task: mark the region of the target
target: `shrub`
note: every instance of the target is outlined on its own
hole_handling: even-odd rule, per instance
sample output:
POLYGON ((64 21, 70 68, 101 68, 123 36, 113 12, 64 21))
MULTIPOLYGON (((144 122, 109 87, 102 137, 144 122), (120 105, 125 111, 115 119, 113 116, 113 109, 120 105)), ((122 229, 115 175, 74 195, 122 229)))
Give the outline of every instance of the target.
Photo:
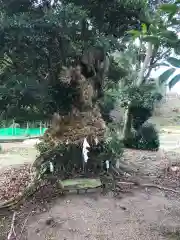
POLYGON ((158 133, 153 124, 147 122, 143 124, 138 131, 134 130, 131 133, 131 134, 124 142, 125 147, 130 148, 145 150, 150 150, 155 151, 159 149, 159 145, 160 145, 158 133))
POLYGON ((159 148, 160 143, 159 138, 158 132, 155 128, 153 124, 146 122, 142 125, 142 126, 139 131, 139 136, 140 134, 141 138, 138 144, 138 148, 140 149, 149 150, 158 150, 159 148))

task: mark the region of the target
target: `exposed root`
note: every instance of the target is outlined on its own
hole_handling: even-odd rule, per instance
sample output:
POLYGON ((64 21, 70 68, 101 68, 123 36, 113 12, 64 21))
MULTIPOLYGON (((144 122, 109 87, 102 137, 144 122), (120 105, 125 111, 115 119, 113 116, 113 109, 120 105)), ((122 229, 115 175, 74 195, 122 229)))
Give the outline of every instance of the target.
POLYGON ((174 190, 176 189, 169 188, 154 184, 149 184, 151 183, 147 184, 141 184, 137 182, 121 182, 117 181, 119 182, 116 184, 119 188, 121 184, 122 185, 127 185, 131 186, 129 185, 133 186, 132 185, 144 188, 158 188, 159 190, 168 191, 180 194, 180 191, 174 190))
MULTIPOLYGON (((131 190, 133 187, 150 188, 156 188, 160 190, 167 191, 180 194, 180 191, 170 188, 165 187, 158 185, 149 183, 145 184, 141 184, 140 182, 136 181, 130 181, 126 180, 122 181, 119 181, 119 179, 115 178, 110 174, 110 175, 102 177, 101 181, 102 185, 94 188, 99 188, 101 187, 102 189, 106 188, 110 191, 115 191, 116 193, 123 192, 123 186, 130 187, 131 190)), ((15 198, 11 199, 8 201, 1 203, 0 204, 0 209, 11 208, 15 207, 15 206, 28 197, 32 196, 37 191, 42 187, 40 183, 40 180, 36 179, 24 190, 23 194, 22 194, 15 198)), ((87 191, 88 193, 89 188, 80 189, 76 186, 73 187, 75 188, 69 188, 67 187, 63 188, 59 182, 58 180, 58 186, 59 194, 61 191, 61 194, 71 192, 71 190, 76 190, 78 194, 80 190, 84 190, 86 194, 87 191)), ((115 173, 118 174, 118 173, 119 172, 115 173)))
POLYGON ((16 239, 16 233, 14 227, 15 220, 16 212, 14 212, 13 215, 11 224, 10 231, 8 235, 7 240, 11 240, 16 239))
POLYGON ((18 240, 21 240, 22 235, 27 223, 29 217, 31 213, 30 211, 29 213, 25 220, 21 230, 20 236, 19 236, 18 240))
POLYGON ((174 189, 164 187, 159 185, 151 184, 141 184, 140 187, 142 187, 149 188, 147 187, 151 188, 149 187, 154 188, 158 188, 159 190, 168 191, 169 191, 180 194, 180 191, 178 191, 174 189))

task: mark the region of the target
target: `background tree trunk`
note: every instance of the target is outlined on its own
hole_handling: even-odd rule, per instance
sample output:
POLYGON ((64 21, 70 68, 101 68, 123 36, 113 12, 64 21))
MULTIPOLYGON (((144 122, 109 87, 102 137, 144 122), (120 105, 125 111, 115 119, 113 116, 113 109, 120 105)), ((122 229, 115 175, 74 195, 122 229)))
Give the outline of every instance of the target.
MULTIPOLYGON (((139 88, 143 82, 144 80, 144 74, 146 70, 149 65, 153 52, 153 47, 152 43, 149 42, 147 48, 146 52, 146 56, 143 63, 141 68, 139 72, 138 78, 136 84, 139 88)), ((124 122, 123 135, 123 139, 125 140, 129 137, 131 133, 132 117, 130 110, 130 106, 131 102, 129 102, 128 105, 126 112, 125 110, 124 122)))

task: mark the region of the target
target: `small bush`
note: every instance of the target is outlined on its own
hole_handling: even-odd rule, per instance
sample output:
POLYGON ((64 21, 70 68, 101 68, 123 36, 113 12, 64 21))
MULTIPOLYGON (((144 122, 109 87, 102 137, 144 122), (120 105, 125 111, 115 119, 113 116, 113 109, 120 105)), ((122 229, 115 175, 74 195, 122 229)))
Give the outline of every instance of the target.
POLYGON ((130 111, 132 115, 132 125, 135 130, 138 130, 142 125, 143 124, 152 116, 152 109, 146 108, 145 108, 142 106, 131 106, 130 109, 130 111))
POLYGON ((132 132, 130 137, 125 140, 124 139, 124 143, 125 147, 130 148, 145 150, 149 150, 156 151, 159 149, 160 142, 159 141, 159 137, 158 133, 153 124, 149 123, 144 123, 140 128, 138 131, 134 130, 132 132))
POLYGON ((152 150, 158 150, 160 144, 159 137, 158 133, 153 124, 149 123, 144 123, 140 129, 139 132, 139 136, 140 134, 141 138, 139 142, 138 147, 139 149, 152 150))

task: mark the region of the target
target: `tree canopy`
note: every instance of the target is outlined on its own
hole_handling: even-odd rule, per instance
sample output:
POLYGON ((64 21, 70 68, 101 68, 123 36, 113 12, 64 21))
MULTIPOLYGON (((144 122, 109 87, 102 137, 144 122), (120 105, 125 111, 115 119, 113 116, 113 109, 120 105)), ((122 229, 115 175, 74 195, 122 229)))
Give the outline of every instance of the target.
POLYGON ((68 95, 60 82, 59 75, 63 66, 69 66, 76 57, 82 53, 82 50, 91 45, 96 46, 102 46, 109 52, 119 49, 123 49, 123 45, 119 40, 125 33, 128 30, 136 27, 145 12, 147 6, 146 1, 127 1, 116 0, 112 1, 94 1, 90 0, 86 1, 77 0, 67 1, 54 1, 53 4, 49 1, 21 0, 15 0, 9 1, 1 0, 0 31, 0 66, 1 70, 0 79, 0 104, 2 113, 6 113, 6 117, 17 117, 26 113, 26 118, 30 117, 30 112, 36 113, 36 118, 47 115, 52 113, 63 105, 63 98, 68 95), (65 95, 62 94, 62 87, 65 95))
MULTIPOLYGON (((1 0, 0 19, 0 99, 1 117, 9 118, 13 117, 21 119, 24 118, 29 119, 47 117, 55 111, 63 112, 65 107, 67 109, 66 103, 71 102, 71 94, 62 83, 60 74, 63 66, 69 67, 73 62, 82 52, 82 51, 90 46, 103 46, 106 52, 112 53, 117 50, 123 51, 126 47, 126 43, 130 36, 129 30, 137 31, 142 29, 142 22, 148 27, 150 23, 149 14, 152 10, 152 6, 156 5, 153 1, 139 0, 115 0, 109 1, 89 0, 85 1, 79 0, 68 0, 56 1, 44 0, 40 1, 32 0, 13 0, 9 1, 1 0)), ((120 67, 112 60, 109 73, 108 84, 117 83, 125 74, 124 70, 120 67)))

